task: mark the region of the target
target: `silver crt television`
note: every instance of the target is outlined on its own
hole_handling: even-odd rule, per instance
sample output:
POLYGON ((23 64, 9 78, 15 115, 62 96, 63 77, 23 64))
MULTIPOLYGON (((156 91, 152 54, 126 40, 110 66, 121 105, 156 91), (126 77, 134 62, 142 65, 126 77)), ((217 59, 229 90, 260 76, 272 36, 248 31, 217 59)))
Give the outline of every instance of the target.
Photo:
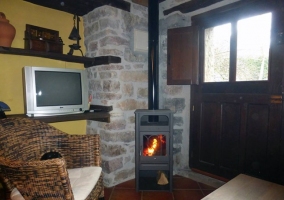
POLYGON ((25 112, 27 116, 34 117, 39 116, 62 115, 69 114, 82 113, 86 110, 88 110, 88 96, 87 79, 86 70, 73 69, 63 68, 41 67, 31 66, 26 66, 23 68, 23 72, 25 103, 25 112))

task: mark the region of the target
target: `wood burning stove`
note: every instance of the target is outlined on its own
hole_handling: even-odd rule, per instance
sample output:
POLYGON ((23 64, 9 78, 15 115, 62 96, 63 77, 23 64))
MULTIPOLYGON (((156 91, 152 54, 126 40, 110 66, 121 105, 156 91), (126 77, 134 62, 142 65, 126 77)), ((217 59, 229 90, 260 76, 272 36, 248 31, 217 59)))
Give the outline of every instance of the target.
POLYGON ((135 130, 136 134, 135 141, 135 167, 136 191, 151 190, 165 190, 172 191, 173 160, 172 149, 172 136, 173 128, 172 111, 159 109, 159 61, 158 57, 159 51, 159 1, 153 0, 148 0, 148 69, 148 110, 141 109, 135 110, 135 130))
POLYGON ((172 136, 173 128, 172 115, 172 111, 168 110, 147 110, 139 109, 135 111, 136 122, 135 125, 136 136, 135 143, 135 165, 136 187, 136 191, 149 190, 165 190, 172 191, 172 179, 173 171, 172 167, 173 162, 172 147, 172 136))

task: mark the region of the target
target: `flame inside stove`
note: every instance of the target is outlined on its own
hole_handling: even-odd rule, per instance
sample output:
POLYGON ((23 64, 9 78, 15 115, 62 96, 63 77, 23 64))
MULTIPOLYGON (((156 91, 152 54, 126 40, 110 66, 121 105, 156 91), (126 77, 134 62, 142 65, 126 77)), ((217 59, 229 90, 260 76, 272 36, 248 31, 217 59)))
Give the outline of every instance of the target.
POLYGON ((145 148, 143 153, 145 157, 146 156, 154 156, 156 153, 160 145, 161 145, 166 142, 165 141, 163 138, 163 135, 156 135, 158 136, 154 136, 148 139, 147 143, 147 147, 145 148))
POLYGON ((148 148, 147 152, 148 150, 148 156, 152 156, 154 154, 156 147, 157 149, 157 143, 158 145, 157 139, 153 139, 152 141, 152 145, 149 147, 148 148))

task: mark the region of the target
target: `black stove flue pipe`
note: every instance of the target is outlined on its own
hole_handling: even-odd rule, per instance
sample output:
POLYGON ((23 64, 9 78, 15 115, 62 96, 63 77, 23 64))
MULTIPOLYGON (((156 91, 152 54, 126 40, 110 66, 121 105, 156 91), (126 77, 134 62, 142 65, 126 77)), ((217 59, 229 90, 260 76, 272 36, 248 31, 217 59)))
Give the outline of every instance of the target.
POLYGON ((155 110, 159 109, 159 1, 157 0, 148 0, 148 109, 151 110, 155 110))

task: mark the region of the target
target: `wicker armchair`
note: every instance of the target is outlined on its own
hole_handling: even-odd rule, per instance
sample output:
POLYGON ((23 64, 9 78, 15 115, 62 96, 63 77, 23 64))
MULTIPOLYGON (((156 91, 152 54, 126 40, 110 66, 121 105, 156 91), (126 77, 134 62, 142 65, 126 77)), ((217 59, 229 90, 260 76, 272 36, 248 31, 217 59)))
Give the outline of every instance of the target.
POLYGON ((11 192, 11 199, 40 200, 73 200, 84 199, 89 200, 100 199, 104 197, 104 191, 102 173, 100 166, 101 162, 100 153, 100 144, 99 135, 69 135, 41 121, 24 118, 7 118, 0 120, 0 176, 6 187, 11 192), (62 157, 46 160, 41 160, 42 155, 51 151, 55 151, 60 153, 62 157), (89 178, 88 183, 80 184, 89 178), (85 175, 82 180, 77 178, 85 175), (89 187, 86 190, 85 186, 89 187))

